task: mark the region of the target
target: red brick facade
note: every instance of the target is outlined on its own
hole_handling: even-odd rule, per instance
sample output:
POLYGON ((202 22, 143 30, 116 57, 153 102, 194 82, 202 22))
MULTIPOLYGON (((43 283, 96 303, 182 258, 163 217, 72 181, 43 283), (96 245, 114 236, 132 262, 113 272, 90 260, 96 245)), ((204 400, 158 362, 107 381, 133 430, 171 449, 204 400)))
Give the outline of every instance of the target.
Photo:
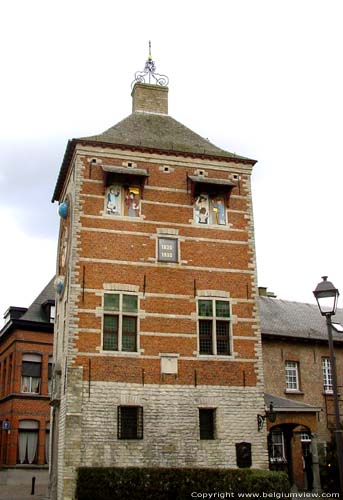
POLYGON ((2 335, 0 346, 0 419, 1 423, 0 454, 0 466, 19 466, 20 462, 19 453, 18 436, 21 421, 33 421, 37 422, 38 441, 37 450, 32 465, 45 465, 48 461, 46 454, 46 439, 49 434, 50 412, 50 396, 48 390, 48 365, 51 361, 53 338, 52 328, 48 326, 46 331, 32 331, 18 328, 14 326, 2 335), (41 355, 41 381, 38 393, 23 392, 22 379, 22 362, 23 354, 29 354, 41 355), (5 429, 8 424, 10 429, 5 429))

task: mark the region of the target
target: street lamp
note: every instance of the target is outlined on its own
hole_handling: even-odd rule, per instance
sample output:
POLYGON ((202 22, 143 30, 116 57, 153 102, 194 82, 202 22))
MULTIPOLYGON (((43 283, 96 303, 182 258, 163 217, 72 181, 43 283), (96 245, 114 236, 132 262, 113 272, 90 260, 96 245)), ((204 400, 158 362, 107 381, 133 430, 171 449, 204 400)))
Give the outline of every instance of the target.
POLYGON ((330 363, 332 375, 333 396, 334 402, 335 426, 335 435, 337 454, 339 477, 341 498, 343 495, 343 451, 342 430, 340 422, 339 402, 337 380, 337 376, 336 363, 335 359, 332 332, 332 323, 331 318, 336 312, 339 292, 331 282, 327 281, 327 276, 322 276, 323 281, 319 283, 313 293, 317 301, 321 314, 326 317, 328 336, 330 359, 330 363))

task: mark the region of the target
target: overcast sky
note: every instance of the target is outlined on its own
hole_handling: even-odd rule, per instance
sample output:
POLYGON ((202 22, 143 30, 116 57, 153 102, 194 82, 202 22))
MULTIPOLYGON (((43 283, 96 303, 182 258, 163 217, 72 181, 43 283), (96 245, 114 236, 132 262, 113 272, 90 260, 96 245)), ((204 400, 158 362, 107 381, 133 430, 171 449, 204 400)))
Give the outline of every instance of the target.
POLYGON ((313 303, 312 291, 324 273, 343 293, 342 236, 342 161, 343 79, 342 60, 343 38, 342 21, 343 5, 341 1, 279 0, 145 1, 13 0, 1 3, 0 154, 0 225, 1 229, 0 290, 0 315, 11 305, 28 306, 55 273, 58 226, 57 205, 50 202, 68 139, 100 133, 131 113, 131 84, 135 71, 143 69, 148 53, 148 41, 152 40, 152 54, 158 72, 169 75, 169 111, 171 116, 220 147, 258 160, 253 172, 253 195, 259 284, 275 292, 279 298, 313 303))

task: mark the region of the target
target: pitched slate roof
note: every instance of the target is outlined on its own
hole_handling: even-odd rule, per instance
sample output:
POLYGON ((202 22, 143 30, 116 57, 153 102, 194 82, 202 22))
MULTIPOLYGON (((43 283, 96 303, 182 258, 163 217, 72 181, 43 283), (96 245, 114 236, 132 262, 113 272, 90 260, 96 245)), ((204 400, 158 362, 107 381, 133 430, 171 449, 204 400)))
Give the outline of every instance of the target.
POLYGON ((130 115, 118 123, 101 134, 82 138, 81 139, 111 144, 133 146, 188 153, 203 155, 203 154, 253 161, 226 151, 216 146, 168 115, 139 112, 135 112, 130 115))
POLYGON ((31 321, 42 322, 47 323, 48 319, 42 305, 48 301, 55 301, 54 281, 55 277, 53 277, 43 290, 33 302, 25 313, 20 319, 22 320, 31 321))
POLYGON ((274 410, 278 411, 297 412, 316 412, 321 411, 321 407, 314 406, 292 400, 291 399, 283 398, 269 394, 265 393, 264 396, 265 404, 268 409, 271 403, 273 404, 274 410))
MULTIPOLYGON (((270 335, 274 336, 315 340, 322 340, 327 342, 327 329, 325 317, 321 316, 317 304, 302 303, 265 297, 259 297, 262 335, 266 336, 270 335)), ((332 322, 343 323, 343 309, 339 309, 336 314, 332 319, 332 322)), ((338 333, 333 330, 333 336, 334 340, 343 342, 343 333, 338 333)))
POLYGON ((78 143, 87 145, 103 147, 109 146, 131 150, 154 151, 161 154, 168 154, 227 160, 254 165, 257 161, 252 159, 226 151, 216 146, 168 115, 136 111, 109 129, 97 135, 90 136, 73 139, 68 142, 61 168, 53 196, 52 201, 58 201, 75 147, 78 143))

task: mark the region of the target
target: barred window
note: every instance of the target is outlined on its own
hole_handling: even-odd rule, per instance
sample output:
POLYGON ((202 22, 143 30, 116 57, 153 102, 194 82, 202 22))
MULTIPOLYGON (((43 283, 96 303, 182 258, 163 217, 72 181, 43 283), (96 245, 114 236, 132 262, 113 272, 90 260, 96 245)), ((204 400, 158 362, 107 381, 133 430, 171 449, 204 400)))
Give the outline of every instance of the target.
POLYGON ((118 406, 118 439, 143 439, 143 407, 139 406, 118 406))
POLYGON ((199 354, 218 355, 230 355, 230 302, 225 300, 207 299, 202 299, 198 301, 198 320, 199 342, 199 354))
POLYGON ((299 389, 299 375, 298 370, 299 366, 297 362, 291 361, 286 361, 285 365, 286 385, 286 390, 293 391, 298 391, 299 389))
POLYGON ((200 435, 200 439, 211 440, 215 439, 215 409, 209 409, 199 408, 199 421, 200 435))
POLYGON ((138 299, 137 295, 133 295, 120 293, 104 293, 104 300, 103 333, 103 350, 112 351, 137 352, 137 326, 138 304, 138 299))

